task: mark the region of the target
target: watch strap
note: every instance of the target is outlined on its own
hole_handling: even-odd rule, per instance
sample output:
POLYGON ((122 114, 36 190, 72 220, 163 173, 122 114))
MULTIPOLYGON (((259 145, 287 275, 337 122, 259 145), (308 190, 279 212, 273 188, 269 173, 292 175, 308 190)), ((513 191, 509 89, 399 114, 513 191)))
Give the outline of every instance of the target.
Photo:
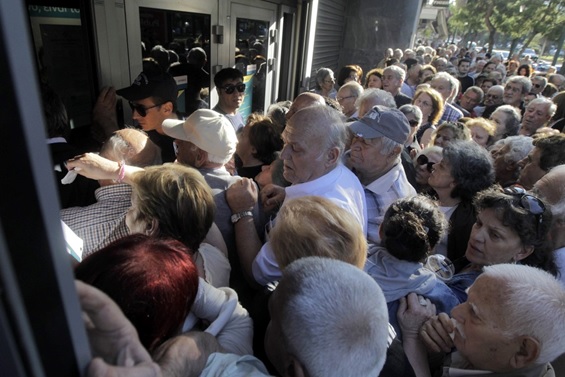
POLYGON ((232 224, 234 224, 238 222, 241 219, 245 217, 253 217, 253 213, 251 211, 247 210, 248 211, 237 212, 239 213, 232 214, 231 219, 232 224))

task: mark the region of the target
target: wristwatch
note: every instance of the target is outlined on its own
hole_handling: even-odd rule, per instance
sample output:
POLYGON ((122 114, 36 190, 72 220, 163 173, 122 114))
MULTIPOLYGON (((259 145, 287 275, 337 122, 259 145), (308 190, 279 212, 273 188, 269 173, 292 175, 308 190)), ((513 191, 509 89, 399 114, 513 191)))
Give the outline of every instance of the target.
POLYGON ((241 219, 248 216, 253 217, 253 213, 250 211, 243 211, 234 214, 231 216, 231 220, 232 224, 234 224, 238 222, 241 219))

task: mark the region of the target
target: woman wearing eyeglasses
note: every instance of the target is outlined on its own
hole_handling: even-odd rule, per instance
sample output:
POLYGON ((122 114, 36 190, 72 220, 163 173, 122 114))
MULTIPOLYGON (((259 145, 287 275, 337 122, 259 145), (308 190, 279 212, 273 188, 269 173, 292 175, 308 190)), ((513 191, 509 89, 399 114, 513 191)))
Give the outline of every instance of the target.
POLYGON ((329 68, 319 68, 316 74, 316 79, 315 88, 312 92, 319 94, 324 97, 328 97, 335 100, 338 91, 334 88, 335 80, 333 71, 329 68))
POLYGON ((480 274, 484 266, 505 263, 520 263, 543 269, 556 275, 556 268, 551 250, 548 244, 547 236, 551 225, 552 215, 548 206, 540 199, 528 193, 520 187, 514 186, 503 190, 499 187, 495 187, 479 192, 474 201, 474 206, 477 212, 476 221, 472 228, 465 254, 469 264, 451 279, 447 284, 463 303, 467 297, 466 290, 480 274))
POLYGON ((439 163, 442 159, 442 147, 433 146, 424 149, 419 153, 413 161, 413 163, 415 170, 415 179, 418 187, 416 189, 418 193, 431 193, 432 189, 429 184, 428 180, 435 164, 439 163))
POLYGON ((412 104, 418 107, 422 112, 422 123, 416 134, 417 142, 425 147, 430 143, 431 136, 444 110, 444 101, 439 92, 431 88, 422 87, 416 91, 412 104))
POLYGON ((487 151, 472 141, 457 141, 449 144, 442 150, 442 161, 434 165, 428 180, 428 184, 436 194, 440 208, 450 223, 450 227, 448 235, 442 239, 436 248, 436 253, 444 255, 454 262, 456 273, 468 263, 462 257, 464 256, 472 227, 476 220, 472 200, 476 193, 489 187, 494 183, 495 175, 491 157, 487 151))

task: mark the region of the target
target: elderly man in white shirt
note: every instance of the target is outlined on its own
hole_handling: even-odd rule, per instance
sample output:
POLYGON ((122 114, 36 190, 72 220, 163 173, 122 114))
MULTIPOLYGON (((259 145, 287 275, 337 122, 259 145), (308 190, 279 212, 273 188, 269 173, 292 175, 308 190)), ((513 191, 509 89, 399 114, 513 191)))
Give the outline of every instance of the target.
MULTIPOLYGON (((282 135, 284 143, 280 158, 284 160, 284 178, 293 184, 285 189, 269 185, 263 188, 261 195, 266 206, 275 199, 285 205, 284 200, 310 195, 325 197, 353 214, 367 233, 367 220, 363 188, 354 174, 340 163, 345 146, 347 130, 342 118, 338 112, 326 106, 315 106, 303 109, 297 112, 290 118, 282 135)), ((251 209, 256 206, 258 198, 257 187, 252 180, 243 179, 226 190, 226 198, 233 214, 232 219, 235 228, 237 249, 244 272, 250 282, 265 285, 280 278, 281 272, 269 243, 262 244, 253 223, 251 209)))

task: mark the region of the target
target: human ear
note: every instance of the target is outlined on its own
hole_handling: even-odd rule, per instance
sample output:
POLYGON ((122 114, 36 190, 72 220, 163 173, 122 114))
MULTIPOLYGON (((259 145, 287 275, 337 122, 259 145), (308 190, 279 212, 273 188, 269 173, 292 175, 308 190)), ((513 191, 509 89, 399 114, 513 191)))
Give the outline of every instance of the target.
POLYGON ((334 148, 329 149, 327 153, 327 164, 330 165, 336 164, 340 156, 339 149, 336 147, 332 147, 334 148))
POLYGON ((152 220, 146 223, 145 234, 150 236, 154 236, 158 234, 159 230, 159 221, 156 219, 152 219, 152 220))
POLYGON ((515 369, 519 369, 524 368, 534 363, 537 359, 540 353, 540 345, 539 341, 530 336, 523 336, 518 339, 520 343, 518 351, 513 355, 510 361, 511 366, 515 369))
POLYGON ((534 246, 530 245, 522 247, 522 250, 513 257, 514 261, 516 262, 524 259, 530 255, 534 252, 534 246))

